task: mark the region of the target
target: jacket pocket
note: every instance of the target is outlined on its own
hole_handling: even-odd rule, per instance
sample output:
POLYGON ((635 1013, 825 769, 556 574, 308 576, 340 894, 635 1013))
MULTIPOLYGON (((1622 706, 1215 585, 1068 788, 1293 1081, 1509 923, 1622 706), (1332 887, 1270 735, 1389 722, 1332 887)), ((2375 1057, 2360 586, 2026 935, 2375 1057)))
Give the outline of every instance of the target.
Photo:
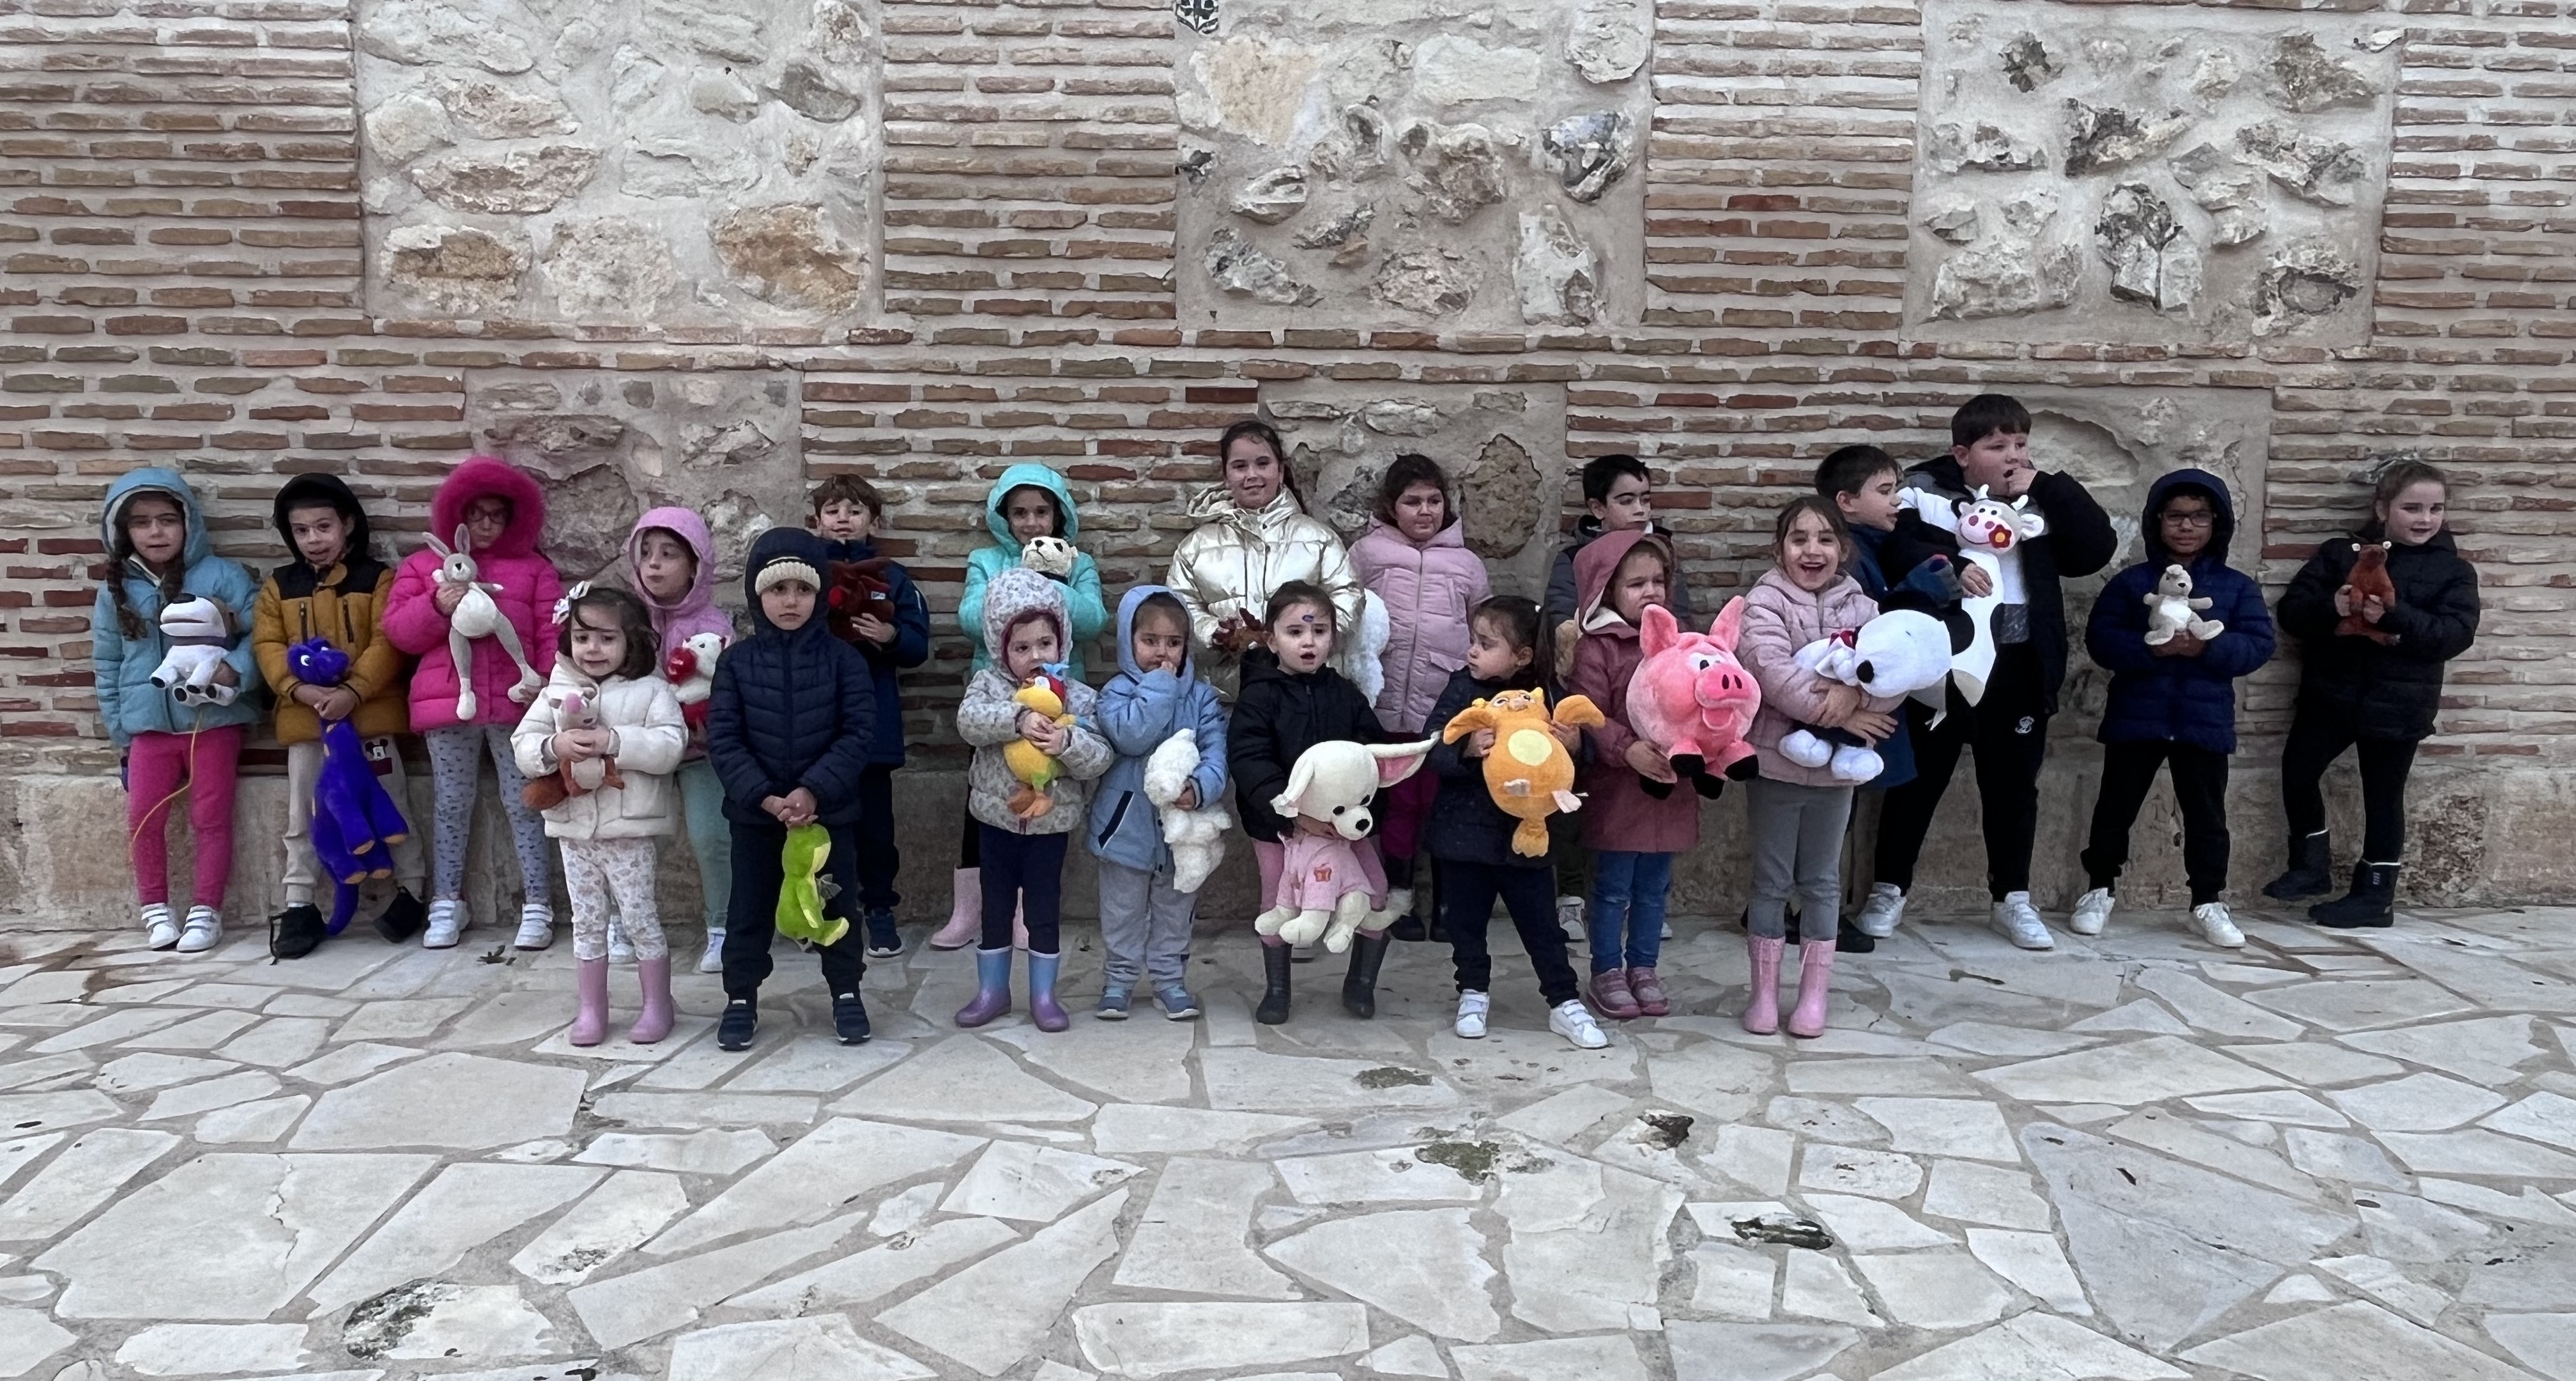
POLYGON ((1118 833, 1135 795, 1134 791, 1124 791, 1121 795, 1106 824, 1099 832, 1094 842, 1096 846, 1105 848, 1118 833))

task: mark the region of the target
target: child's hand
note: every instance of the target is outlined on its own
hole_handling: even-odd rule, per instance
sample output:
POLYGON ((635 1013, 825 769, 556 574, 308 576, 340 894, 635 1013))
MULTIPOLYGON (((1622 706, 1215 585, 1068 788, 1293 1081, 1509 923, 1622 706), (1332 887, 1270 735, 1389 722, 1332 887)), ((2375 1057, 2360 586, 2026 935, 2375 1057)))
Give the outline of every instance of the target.
POLYGON ((1552 724, 1551 728, 1560 743, 1571 753, 1579 750, 1581 742, 1581 730, 1578 726, 1567 724, 1552 724))
POLYGON ((2334 594, 2334 607, 2339 617, 2349 617, 2355 612, 2356 602, 2354 587, 2348 584, 2337 589, 2334 594))
POLYGON ((1661 751, 1644 739, 1636 739, 1631 742, 1624 756, 1628 765, 1643 778, 1668 784, 1678 782, 1678 776, 1661 751))
POLYGON ((783 825, 793 823, 790 819, 791 810, 787 797, 774 795, 762 799, 761 809, 783 825))
POLYGON ((2202 654, 2207 644, 2187 632, 2177 630, 2166 643, 2149 647, 2150 655, 2169 657, 2181 656, 2196 657, 2202 654))
POLYGON ((1468 758, 1483 758, 1490 754, 1496 742, 1496 731, 1489 727, 1472 732, 1464 742, 1461 753, 1468 758))
POLYGON ((814 823, 818 816, 818 803, 811 790, 803 787, 798 787, 783 798, 788 813, 782 822, 792 826, 814 823))
POLYGON ((1897 722, 1891 713, 1860 709, 1851 714, 1842 725, 1845 730, 1874 744, 1885 741, 1895 732, 1897 722))
POLYGON ((433 603, 441 615, 451 617, 466 594, 466 587, 462 584, 440 581, 434 585, 433 603))
POLYGON ((1815 722, 1830 728, 1846 728, 1855 713, 1860 712, 1863 701, 1859 688, 1837 683, 1829 686, 1824 693, 1823 703, 1815 722))
POLYGON ((604 730, 577 730, 560 731, 554 737, 551 745, 557 759, 562 762, 573 763, 587 761, 604 756, 608 746, 608 733, 604 730))
MULTIPOLYGON (((2361 614, 2365 621, 2373 625, 2380 623, 2389 607, 2376 596, 2369 596, 2362 601, 2361 614)), ((219 672, 218 680, 222 679, 219 672)), ((224 669, 229 672, 229 666, 224 669)))
POLYGON ((1067 730, 1033 711, 1023 710, 1019 722, 1019 732, 1023 739, 1050 756, 1060 755, 1069 737, 1067 730))
POLYGON ((882 646, 890 644, 896 639, 898 630, 892 623, 870 614, 861 614, 853 621, 855 629, 862 638, 882 646))
POLYGON ((1201 800, 1199 790, 1194 781, 1185 785, 1183 792, 1175 800, 1175 808, 1186 811, 1201 809, 1201 800))
POLYGON ((323 692, 318 702, 313 706, 320 718, 327 722, 335 722, 349 718, 360 703, 358 695, 345 687, 333 687, 323 692))
POLYGON ((1992 576, 1983 565, 1972 562, 1964 562, 1958 576, 1959 584, 1968 597, 1985 597, 1994 593, 1994 584, 1992 576))

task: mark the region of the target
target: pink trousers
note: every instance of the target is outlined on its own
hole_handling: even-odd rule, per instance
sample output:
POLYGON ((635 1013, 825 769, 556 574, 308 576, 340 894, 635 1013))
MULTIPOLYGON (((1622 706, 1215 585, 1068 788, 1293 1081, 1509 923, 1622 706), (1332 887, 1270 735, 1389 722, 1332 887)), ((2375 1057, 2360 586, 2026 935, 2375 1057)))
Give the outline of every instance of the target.
POLYGON ((145 905, 166 904, 170 898, 169 861, 166 827, 184 788, 194 847, 193 904, 220 909, 226 892, 233 856, 233 808, 239 755, 246 735, 246 725, 231 725, 185 733, 148 732, 135 735, 128 748, 126 770, 130 845, 139 901, 145 905))

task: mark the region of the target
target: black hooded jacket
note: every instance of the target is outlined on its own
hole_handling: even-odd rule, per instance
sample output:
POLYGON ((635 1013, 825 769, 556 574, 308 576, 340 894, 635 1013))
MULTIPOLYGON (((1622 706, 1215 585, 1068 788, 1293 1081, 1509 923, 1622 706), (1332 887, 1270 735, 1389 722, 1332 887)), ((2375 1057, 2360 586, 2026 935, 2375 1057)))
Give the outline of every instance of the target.
POLYGON ((2295 577, 2276 605, 2280 628, 2301 640, 2303 663, 2297 712, 2330 716, 2361 738, 2412 742, 2433 733, 2446 663, 2471 647, 2479 624, 2480 606, 2476 569, 2459 555, 2447 528, 2419 546, 2393 545, 2386 564, 2398 598, 2378 626, 2397 637, 2387 646, 2362 635, 2338 635, 2334 593, 2347 583, 2362 542, 2379 540, 2375 523, 2354 537, 2325 541, 2295 577))
POLYGON ((1258 842, 1278 843, 1289 824, 1271 808, 1271 801, 1285 789, 1297 758, 1316 744, 1331 741, 1352 741, 1372 744, 1398 741, 1385 731, 1366 697, 1328 664, 1308 675, 1287 672, 1267 648, 1256 647, 1242 655, 1240 690, 1228 724, 1228 768, 1236 787, 1236 807, 1246 834, 1258 842))

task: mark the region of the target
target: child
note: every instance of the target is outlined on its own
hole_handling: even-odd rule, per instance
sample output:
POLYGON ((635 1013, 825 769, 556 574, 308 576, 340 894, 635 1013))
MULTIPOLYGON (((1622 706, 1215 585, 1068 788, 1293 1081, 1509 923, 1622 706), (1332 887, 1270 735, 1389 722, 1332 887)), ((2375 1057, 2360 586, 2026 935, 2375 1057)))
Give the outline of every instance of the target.
MULTIPOLYGON (((723 955, 723 981, 727 1002, 717 1025, 720 1049, 747 1050, 756 1035, 758 988, 773 970, 771 951, 789 827, 819 823, 829 831, 828 865, 839 890, 825 905, 832 915, 848 919, 858 897, 856 828, 861 811, 861 782, 873 742, 874 676, 863 655, 831 635, 819 600, 827 558, 822 540, 801 530, 774 528, 757 538, 745 566, 754 633, 727 650, 716 671, 707 726, 708 755, 725 786, 724 814, 731 826, 733 877, 723 955)), ((831 1002, 836 1037, 842 1044, 862 1044, 871 1034, 859 989, 865 967, 863 934, 854 925, 837 942, 816 949, 831 1002)))
MULTIPOLYGON (((1470 647, 1470 612, 1491 594, 1485 564, 1468 549, 1440 467, 1427 457, 1410 453, 1397 456, 1381 481, 1371 528, 1350 550, 1350 561, 1365 589, 1377 593, 1389 616, 1389 637, 1381 657, 1383 688, 1374 707, 1381 723, 1400 737, 1419 738, 1453 674, 1465 665, 1470 647)), ((1416 895, 1414 862, 1421 830, 1439 786, 1439 776, 1428 771, 1414 774, 1388 792, 1376 835, 1391 882, 1390 908, 1400 917, 1392 932, 1399 939, 1421 940, 1426 934, 1412 904, 1416 895)))
MULTIPOLYGON (((715 604, 716 560, 711 532, 701 515, 682 507, 664 507, 647 511, 633 526, 626 545, 631 585, 650 615, 656 645, 665 656, 698 635, 713 635, 727 646, 736 638, 733 617, 715 604)), ((703 723, 689 726, 689 742, 675 777, 690 849, 698 868, 706 942, 696 968, 703 973, 720 972, 726 902, 731 888, 730 833, 722 813, 723 785, 707 756, 703 723)), ((629 935, 617 921, 609 929, 610 960, 623 963, 632 958, 629 935)))
POLYGON ((253 684, 253 648, 237 631, 214 678, 224 702, 185 706, 149 679, 171 648, 156 622, 165 607, 201 596, 221 606, 236 629, 257 598, 257 587, 240 564, 213 554, 197 497, 176 471, 150 466, 123 474, 109 489, 101 525, 111 569, 93 605, 92 650, 101 722, 124 759, 131 850, 142 922, 152 949, 197 953, 212 949, 221 939, 221 908, 230 875, 236 766, 247 726, 259 717, 256 699, 232 691, 253 684), (169 809, 185 789, 195 849, 193 901, 183 924, 171 916, 166 828, 169 809))
POLYGON ((1279 433, 1259 419, 1245 418, 1226 426, 1216 446, 1222 484, 1198 494, 1186 509, 1192 528, 1174 548, 1164 582, 1191 612, 1195 646, 1207 656, 1198 664, 1224 700, 1231 702, 1240 689, 1242 653, 1263 644, 1265 633, 1258 620, 1274 592, 1291 582, 1305 582, 1323 590, 1335 607, 1337 627, 1350 631, 1362 627, 1365 595, 1342 538, 1332 526, 1309 514, 1279 433))
POLYGON ((1952 529, 1926 520, 1916 503, 1946 514, 1978 488, 2007 503, 2026 496, 2047 530, 2000 552, 2001 587, 1983 567, 1960 567, 1959 580, 1966 595, 2011 599, 1991 610, 1996 659, 1981 700, 1972 708, 1952 687, 1946 717, 1936 729, 1918 708, 1910 724, 1917 776, 1888 793, 1876 849, 1876 882, 1856 924, 1875 939, 1894 933, 1920 850, 1963 749, 1975 751, 1994 927, 2022 949, 2048 949, 2054 944, 2029 895, 2030 858, 2037 825, 2037 782, 2065 668, 2068 642, 2060 579, 2098 572, 2117 551, 2117 537, 2099 505, 2073 476, 2036 471, 2029 457, 2030 413, 2008 395, 1988 394, 1969 399, 1953 416, 1951 454, 1913 468, 1906 483, 1910 503, 1879 550, 1882 570, 1910 572, 1935 554, 1959 565, 1959 543, 1952 529))
MULTIPOLYGON (((1051 535, 1078 542, 1081 521, 1069 490, 1055 470, 1041 464, 1019 464, 1007 468, 988 493, 985 518, 994 543, 971 552, 957 618, 972 647, 969 679, 994 665, 996 650, 987 646, 982 610, 988 584, 1002 571, 1020 568, 1025 545, 1034 538, 1051 535)), ((1075 682, 1084 680, 1081 651, 1096 639, 1108 622, 1096 564, 1089 554, 1076 551, 1070 571, 1053 577, 1064 585, 1071 639, 1060 655, 1075 682)), ((954 876, 951 918, 929 940, 933 949, 954 950, 978 941, 981 933, 980 827, 970 810, 964 817, 959 866, 954 876)), ((1015 923, 1014 945, 1026 947, 1025 923, 1015 923)))
POLYGON ((642 1000, 628 1040, 649 1045, 668 1035, 673 1022, 669 952, 653 894, 658 839, 673 832, 670 774, 680 767, 689 736, 673 686, 661 676, 650 616, 641 601, 623 591, 582 584, 567 601, 548 690, 532 704, 512 735, 516 763, 525 776, 536 778, 603 760, 615 776, 544 811, 547 834, 560 841, 577 963, 578 1012, 566 1038, 572 1046, 594 1046, 604 1040, 608 1018, 608 904, 611 893, 625 933, 634 949, 642 1000), (557 693, 576 693, 597 710, 597 727, 565 728, 558 716, 557 693))
POLYGON ((2358 749, 2366 834, 2351 889, 2344 897, 2311 907, 2310 918, 2332 928, 2389 927, 2404 835, 2404 790, 2417 744, 2433 732, 2446 662, 2469 649, 2481 613, 2475 568, 2459 556, 2446 524, 2448 480, 2440 470, 2418 461, 2389 465, 2377 478, 2371 519, 2355 535, 2360 542, 2387 542, 2386 573, 2394 587, 2394 603, 2363 595, 2351 583, 2357 543, 2341 539, 2322 543, 2279 600, 2279 625, 2302 641, 2303 663, 2296 707, 2282 758, 2282 790, 2291 843, 2290 867, 2264 891, 2275 899, 2292 900, 2330 891, 2332 862, 2321 784, 2324 770, 2350 746, 2358 749), (2354 617, 2386 637, 2384 642, 2344 623, 2354 617))
POLYGON ((1604 1015, 1620 1019, 1668 1014, 1668 1004, 1656 973, 1674 856, 1697 844, 1700 797, 1686 790, 1658 798, 1643 790, 1645 780, 1674 784, 1679 778, 1654 745, 1636 736, 1628 720, 1628 685, 1643 657, 1638 627, 1646 606, 1663 604, 1673 563, 1665 540, 1638 527, 1607 532, 1586 546, 1576 560, 1580 638, 1568 691, 1589 697, 1609 722, 1588 732, 1592 758, 1581 774, 1588 800, 1577 817, 1584 846, 1594 851, 1592 891, 1587 907, 1593 1001, 1604 1015))
MULTIPOLYGON (((520 797, 525 785, 510 745, 510 734, 535 692, 497 636, 478 639, 469 648, 469 666, 457 667, 451 654, 449 619, 466 590, 435 579, 443 558, 426 546, 404 559, 387 602, 383 626, 397 649, 419 658, 408 695, 411 723, 426 739, 433 771, 436 824, 431 903, 422 944, 430 949, 454 948, 470 921, 463 899, 464 869, 480 771, 478 751, 491 757, 521 874, 523 902, 515 946, 540 950, 552 942, 551 886, 543 821, 520 797), (459 692, 469 685, 475 693, 473 715, 459 717, 459 692)), ((503 460, 479 455, 460 465, 438 489, 432 501, 430 532, 446 543, 462 525, 482 583, 500 587, 490 597, 514 632, 522 655, 539 679, 551 671, 556 649, 548 622, 562 591, 556 568, 536 547, 545 522, 544 496, 533 478, 503 460)))
MULTIPOLYGON (((1535 969, 1543 999, 1550 1007, 1549 1028, 1581 1049, 1606 1047, 1608 1039, 1584 1005, 1569 959, 1566 935, 1552 911, 1553 871, 1547 860, 1518 856, 1510 842, 1518 822, 1496 806, 1485 782, 1483 760, 1494 750, 1495 731, 1486 729, 1432 749, 1427 762, 1438 782, 1425 842, 1440 868, 1444 917, 1460 997, 1454 1030, 1465 1039, 1486 1035, 1492 972, 1487 936, 1493 904, 1501 898, 1535 969)), ((1464 667, 1453 674, 1426 721, 1434 733, 1474 703, 1508 689, 1544 690, 1553 659, 1539 607, 1524 598, 1507 596, 1482 600, 1465 622, 1471 633, 1464 667)), ((1570 752, 1581 753, 1581 732, 1569 725, 1555 730, 1570 752)))
POLYGON ((1757 752, 1759 774, 1746 788, 1754 873, 1748 919, 1750 998, 1740 1021, 1746 1031, 1767 1036, 1780 1028, 1778 981, 1785 947, 1786 903, 1793 890, 1801 897, 1798 1000, 1787 1022, 1791 1036, 1816 1037, 1824 1031, 1841 898, 1839 862, 1855 789, 1824 767, 1800 767, 1779 752, 1780 739, 1801 724, 1841 729, 1876 744, 1894 732, 1897 697, 1870 698, 1798 666, 1799 650, 1838 631, 1856 629, 1880 611, 1858 581, 1843 572, 1854 546, 1831 500, 1803 494, 1782 510, 1775 526, 1774 564, 1747 594, 1738 656, 1759 683, 1762 704, 1748 737, 1757 752))
MULTIPOLYGON (((858 861, 869 958, 900 956, 903 944, 893 913, 901 898, 895 886, 902 861, 895 840, 893 773, 905 763, 906 750, 897 671, 922 666, 929 656, 929 617, 926 602, 904 567, 888 559, 879 572, 895 610, 892 620, 865 613, 855 618, 855 643, 871 668, 877 713, 869 765, 861 780, 858 861)), ((832 566, 876 559, 873 535, 883 521, 883 497, 864 477, 841 474, 824 480, 811 494, 813 530, 823 539, 832 566)))
POLYGON ((1226 786, 1226 716, 1213 688, 1194 674, 1187 610, 1168 589, 1147 584, 1128 591, 1117 613, 1121 672, 1100 689, 1095 724, 1116 756, 1092 801, 1088 844, 1098 863, 1102 940, 1106 952, 1104 987, 1094 1014, 1104 1020, 1124 1020, 1139 975, 1149 978, 1168 1020, 1197 1016, 1200 1007, 1184 982, 1197 895, 1172 887, 1173 857, 1164 840, 1159 813, 1143 792, 1147 758, 1165 741, 1183 730, 1192 731, 1201 760, 1177 806, 1193 810, 1218 801, 1226 786))
POLYGON ((1113 751, 1091 725, 1096 699, 1066 668, 1068 606, 1062 584, 1016 566, 994 575, 981 600, 985 642, 998 656, 971 679, 958 709, 958 734, 975 750, 969 770, 969 809, 980 827, 983 864, 992 874, 982 890, 982 935, 977 957, 978 993, 954 1018, 960 1027, 979 1027, 1010 1011, 1011 929, 1015 909, 1023 917, 1028 937, 1030 1012, 1038 1030, 1059 1033, 1070 1024, 1055 992, 1061 958, 1059 924, 1061 875, 1070 835, 1085 819, 1089 784, 1111 766, 1113 751), (1050 758, 1058 775, 1040 795, 1053 803, 1024 815, 1011 805, 1023 784, 1006 761, 1005 746, 1023 740, 1050 758), (1041 674, 1051 679, 1065 723, 1014 698, 1020 689, 1041 674))
MULTIPOLYGON (((251 641, 262 676, 275 696, 275 734, 287 751, 287 796, 284 838, 284 909, 277 919, 273 952, 284 960, 309 955, 325 939, 325 919, 315 903, 320 867, 307 836, 313 795, 323 761, 321 733, 325 722, 350 721, 373 767, 399 805, 409 810, 405 769, 391 736, 409 732, 403 657, 383 632, 382 620, 395 573, 372 553, 367 515, 352 492, 335 476, 316 474, 288 479, 272 503, 273 522, 295 559, 276 567, 259 591, 251 641), (320 637, 348 657, 349 669, 338 686, 309 685, 294 677, 287 658, 291 644, 320 637)), ((420 831, 413 830, 391 849, 397 892, 375 924, 392 941, 407 939, 424 924, 426 877, 420 831)))
POLYGON ((2235 681, 2262 666, 2275 650, 2272 623, 2256 581, 2226 564, 2235 519, 2229 494, 2220 478, 2196 468, 2167 473, 2152 485, 2140 526, 2145 559, 2114 576, 2098 597, 2088 621, 2087 648, 2095 661, 2113 674, 2097 737, 2104 745, 2103 775, 2082 860, 2090 880, 2068 923, 2077 935, 2099 935, 2113 911, 2115 882, 2128 857, 2129 833, 2160 766, 2168 767, 2183 823, 2183 849, 2196 928, 2212 944, 2235 949, 2245 942, 2221 897, 2227 882, 2230 843, 2224 810, 2230 757, 2235 749, 2235 681), (2210 601, 2194 618, 2220 624, 2223 630, 2204 642, 2185 628, 2161 643, 2149 643, 2150 600, 2169 565, 2189 572, 2194 603, 2210 601))
MULTIPOLYGON (((1297 825, 1271 809, 1271 801, 1285 791, 1296 759, 1315 744, 1332 741, 1381 742, 1391 741, 1360 690, 1330 666, 1336 631, 1334 601, 1321 585, 1291 580, 1272 593, 1261 618, 1268 642, 1243 652, 1241 688, 1229 726, 1228 760, 1243 828, 1252 841, 1260 874, 1262 907, 1276 896, 1285 855, 1283 837, 1297 825)), ((1354 939, 1343 994, 1345 1007, 1362 1018, 1374 1016, 1374 989, 1389 940, 1386 931, 1361 931, 1354 939)), ((1256 1010, 1256 1021, 1276 1025, 1288 1020, 1291 998, 1291 948, 1276 936, 1263 936, 1265 992, 1256 1010)), ((1356 849, 1363 870, 1381 868, 1373 844, 1356 849)), ((1373 894, 1386 891, 1383 874, 1367 878, 1373 894)))

